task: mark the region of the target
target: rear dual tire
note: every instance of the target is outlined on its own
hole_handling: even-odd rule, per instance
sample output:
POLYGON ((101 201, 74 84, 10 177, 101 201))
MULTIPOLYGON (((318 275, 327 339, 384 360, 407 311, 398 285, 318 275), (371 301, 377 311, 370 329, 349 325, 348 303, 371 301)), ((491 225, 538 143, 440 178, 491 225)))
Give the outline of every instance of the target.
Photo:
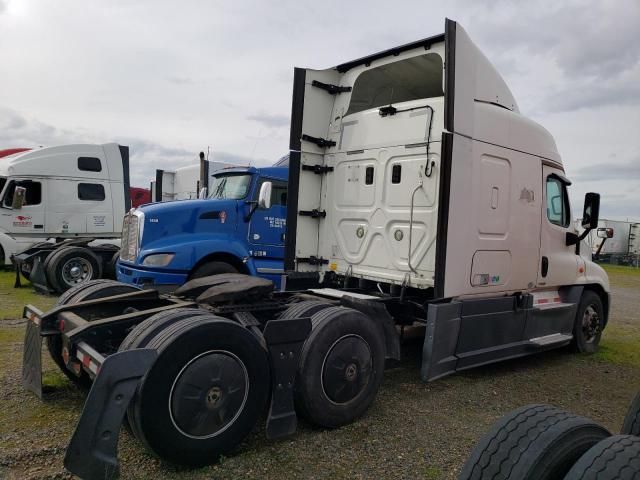
POLYGON ((236 323, 211 315, 183 319, 161 329, 145 346, 157 350, 159 356, 149 372, 143 377, 129 409, 129 419, 135 434, 147 448, 159 457, 174 463, 198 466, 216 462, 220 456, 231 453, 250 432, 266 409, 270 388, 269 355, 254 334, 236 323))
POLYGON ((297 412, 319 426, 334 428, 350 423, 364 414, 372 404, 382 381, 385 358, 385 347, 382 333, 376 324, 363 313, 349 308, 329 306, 320 308, 312 317, 312 331, 303 347, 294 392, 297 412))
POLYGON ((50 287, 58 293, 62 293, 71 288, 88 282, 95 279, 99 279, 102 275, 102 263, 100 259, 87 248, 79 247, 64 247, 52 252, 46 259, 43 265, 47 281, 50 287))

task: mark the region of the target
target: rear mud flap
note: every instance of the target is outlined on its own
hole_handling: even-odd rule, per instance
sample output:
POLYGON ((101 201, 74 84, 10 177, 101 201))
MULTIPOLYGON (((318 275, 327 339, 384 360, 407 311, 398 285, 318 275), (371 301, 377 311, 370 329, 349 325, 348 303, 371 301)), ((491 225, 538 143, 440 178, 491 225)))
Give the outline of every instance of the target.
POLYGON ((422 358, 421 377, 423 381, 432 381, 455 372, 458 359, 456 355, 456 350, 460 328, 462 304, 458 302, 453 302, 446 304, 429 304, 428 309, 428 319, 423 348, 422 358))
POLYGON ((32 269, 30 273, 30 281, 34 287, 35 290, 40 293, 48 294, 55 293, 49 286, 44 267, 44 262, 37 255, 33 259, 32 269))
POLYGON ((42 385, 42 341, 40 325, 34 322, 29 320, 26 325, 26 330, 23 348, 22 381, 24 388, 36 394, 41 399, 43 398, 42 385))
POLYGON ((117 458, 117 445, 120 427, 123 421, 128 405, 134 394, 140 379, 144 376, 158 356, 155 349, 136 349, 113 354, 105 359, 89 393, 79 421, 66 451, 64 466, 69 471, 85 480, 108 480, 117 478, 119 474, 119 466, 117 458))
POLYGON ((299 319, 275 320, 268 322, 264 330, 264 336, 269 350, 272 374, 272 394, 266 428, 267 439, 275 439, 285 437, 295 433, 297 426, 297 418, 294 406, 293 389, 302 347, 311 331, 311 318, 297 318, 299 319))

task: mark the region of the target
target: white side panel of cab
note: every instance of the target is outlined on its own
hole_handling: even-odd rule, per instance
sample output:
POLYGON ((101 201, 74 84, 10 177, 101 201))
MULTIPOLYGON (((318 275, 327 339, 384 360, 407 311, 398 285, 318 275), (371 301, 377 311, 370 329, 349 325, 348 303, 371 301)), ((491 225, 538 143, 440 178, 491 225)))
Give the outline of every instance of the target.
POLYGON ((538 270, 542 191, 540 180, 541 159, 534 156, 473 140, 460 135, 453 135, 450 194, 447 228, 446 260, 443 297, 471 296, 492 293, 529 290, 534 288, 538 270))

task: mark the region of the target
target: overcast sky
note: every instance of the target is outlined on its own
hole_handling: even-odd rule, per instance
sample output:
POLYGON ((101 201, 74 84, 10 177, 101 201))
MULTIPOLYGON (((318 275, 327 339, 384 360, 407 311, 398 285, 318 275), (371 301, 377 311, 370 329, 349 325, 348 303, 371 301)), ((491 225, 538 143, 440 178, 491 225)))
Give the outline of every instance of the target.
POLYGON ((133 184, 147 186, 157 168, 171 169, 195 162, 198 152, 210 146, 214 160, 268 165, 287 152, 293 66, 324 68, 396 45, 443 32, 445 16, 459 21, 505 78, 525 115, 531 116, 554 134, 569 177, 573 179, 572 202, 578 217, 586 190, 602 193, 602 217, 640 219, 640 0, 519 2, 501 1, 320 1, 102 0, 0 0, 0 148, 80 142, 102 143, 114 141, 131 146, 133 184))

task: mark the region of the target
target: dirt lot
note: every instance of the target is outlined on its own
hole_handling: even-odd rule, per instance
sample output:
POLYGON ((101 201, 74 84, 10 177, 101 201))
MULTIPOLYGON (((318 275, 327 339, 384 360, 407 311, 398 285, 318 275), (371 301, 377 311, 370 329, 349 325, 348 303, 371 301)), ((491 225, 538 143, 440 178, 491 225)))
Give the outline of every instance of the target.
MULTIPOLYGON (((294 438, 278 442, 265 441, 263 430, 256 431, 233 457, 223 459, 218 465, 196 470, 185 469, 165 464, 147 454, 130 434, 122 432, 120 442, 121 478, 131 479, 306 478, 454 478, 473 445, 492 422, 507 411, 527 403, 552 403, 598 420, 614 432, 618 431, 628 404, 640 385, 640 270, 613 266, 609 270, 613 291, 612 314, 599 354, 584 356, 558 351, 481 368, 428 384, 419 381, 420 342, 407 342, 403 362, 386 370, 384 383, 373 406, 364 419, 335 431, 319 430, 303 423, 294 438)), ((0 478, 27 479, 73 478, 64 472, 62 462, 65 447, 83 405, 84 397, 46 360, 45 382, 48 387, 44 403, 21 389, 20 376, 24 323, 18 319, 23 301, 28 301, 42 308, 50 306, 55 299, 32 295, 26 288, 15 294, 9 273, 0 273, 0 300, 3 306, 0 325, 0 478)))

